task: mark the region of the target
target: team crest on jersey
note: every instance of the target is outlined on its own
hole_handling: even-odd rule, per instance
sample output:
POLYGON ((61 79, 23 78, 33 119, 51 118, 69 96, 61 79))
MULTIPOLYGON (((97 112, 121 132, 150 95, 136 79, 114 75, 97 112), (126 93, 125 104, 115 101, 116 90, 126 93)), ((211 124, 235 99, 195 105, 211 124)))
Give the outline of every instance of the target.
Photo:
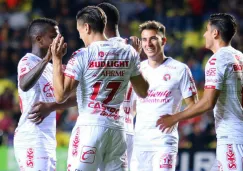
POLYGON ((170 74, 165 74, 163 77, 164 82, 165 81, 169 81, 171 78, 170 74))
POLYGON ((84 145, 82 149, 80 161, 84 163, 87 163, 92 164, 94 162, 96 153, 96 147, 85 146, 84 145))
POLYGON ((167 168, 168 169, 172 168, 173 159, 172 155, 168 154, 163 154, 160 159, 160 168, 167 168))

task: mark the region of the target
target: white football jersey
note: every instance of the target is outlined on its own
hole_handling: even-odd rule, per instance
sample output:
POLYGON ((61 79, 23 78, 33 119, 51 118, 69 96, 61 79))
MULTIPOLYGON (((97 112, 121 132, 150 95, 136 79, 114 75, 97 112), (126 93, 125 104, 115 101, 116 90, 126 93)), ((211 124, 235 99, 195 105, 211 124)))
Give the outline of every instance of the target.
POLYGON ((123 101, 127 88, 128 83, 131 77, 139 75, 139 56, 135 50, 129 45, 116 41, 98 41, 93 43, 86 48, 82 48, 75 52, 68 63, 64 74, 80 82, 77 88, 77 98, 79 113, 77 124, 99 125, 119 129, 124 129, 124 117, 119 112, 120 106, 123 101))
POLYGON ((239 51, 230 46, 226 47, 221 47, 208 61, 205 68, 205 89, 216 89, 220 90, 220 95, 214 108, 215 125, 218 143, 226 143, 233 142, 243 144, 243 110, 242 106, 243 102, 243 95, 242 97, 243 89, 243 54, 239 51))
POLYGON ((188 67, 184 64, 169 57, 158 67, 153 69, 148 63, 148 60, 141 62, 141 66, 140 70, 145 78, 149 83, 150 86, 148 92, 148 96, 145 98, 137 98, 137 104, 136 108, 137 114, 135 129, 135 145, 139 146, 145 150, 155 150, 159 147, 172 146, 177 150, 178 144, 178 138, 177 123, 168 133, 162 133, 156 125, 157 120, 164 114, 173 114, 179 112, 181 108, 182 100, 196 94, 196 89, 194 81, 191 72, 188 67))
MULTIPOLYGON (((133 115, 133 111, 134 99, 136 95, 135 95, 131 85, 130 83, 128 86, 127 92, 126 92, 124 100, 121 106, 120 111, 124 117, 124 123, 125 131, 128 135, 129 134, 133 135, 134 133, 133 115)), ((113 37, 108 39, 110 40, 108 41, 117 41, 123 43, 125 43, 125 39, 124 39, 120 37, 113 37)))
POLYGON ((18 126, 15 133, 15 147, 30 146, 39 148, 37 147, 53 150, 55 150, 56 146, 56 112, 52 112, 49 116, 45 118, 41 124, 37 125, 29 120, 27 117, 32 105, 36 102, 42 101, 46 103, 55 102, 54 94, 53 90, 52 81, 53 77, 52 64, 50 63, 47 64, 42 74, 34 86, 26 92, 22 91, 19 85, 20 78, 34 68, 42 59, 35 55, 31 53, 27 53, 20 61, 18 65, 18 89, 20 104, 21 112, 22 114, 19 121, 18 126))

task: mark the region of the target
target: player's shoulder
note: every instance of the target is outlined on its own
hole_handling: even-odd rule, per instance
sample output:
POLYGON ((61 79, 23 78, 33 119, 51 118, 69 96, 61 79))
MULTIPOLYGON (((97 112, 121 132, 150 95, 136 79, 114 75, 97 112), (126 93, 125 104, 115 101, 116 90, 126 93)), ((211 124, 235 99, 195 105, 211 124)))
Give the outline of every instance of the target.
POLYGON ((166 67, 172 69, 179 71, 183 70, 188 69, 188 66, 184 63, 175 59, 174 59, 171 57, 167 57, 167 61, 168 60, 165 64, 166 67))
POLYGON ((41 58, 40 58, 35 55, 31 53, 26 53, 19 61, 18 66, 24 64, 29 63, 27 64, 31 64, 41 60, 41 58))
POLYGON ((140 63, 140 70, 144 70, 149 67, 148 60, 147 58, 146 60, 145 60, 141 62, 140 63))
POLYGON ((72 53, 71 58, 74 57, 76 57, 84 55, 86 52, 87 54, 88 49, 84 47, 85 48, 81 48, 77 50, 72 53))
POLYGON ((231 61, 231 60, 235 58, 231 58, 238 54, 243 54, 234 48, 230 46, 226 46, 228 47, 223 47, 218 50, 213 56, 213 57, 217 59, 217 62, 221 62, 223 63, 231 61))
POLYGON ((124 41, 126 40, 120 37, 111 37, 113 38, 109 38, 108 41, 111 41, 123 43, 125 44, 126 41, 124 41))

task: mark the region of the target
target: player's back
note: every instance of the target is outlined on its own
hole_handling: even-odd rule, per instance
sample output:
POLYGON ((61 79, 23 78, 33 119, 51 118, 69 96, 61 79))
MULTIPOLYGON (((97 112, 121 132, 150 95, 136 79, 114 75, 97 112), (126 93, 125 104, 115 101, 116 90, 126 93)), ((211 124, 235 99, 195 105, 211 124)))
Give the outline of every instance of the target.
MULTIPOLYGON (((215 81, 220 83, 218 88, 220 89, 220 95, 216 104, 214 111, 216 126, 216 131, 218 136, 230 135, 235 136, 243 136, 242 130, 243 128, 243 107, 242 109, 243 101, 242 93, 243 87, 243 54, 232 47, 228 46, 222 48, 212 56, 207 65, 213 65, 215 59, 215 69, 219 79, 215 80, 215 81), (220 77, 224 78, 221 81, 220 77), (211 59, 211 64, 210 62, 211 59)), ((205 81, 210 81, 209 79, 205 81)), ((210 73, 205 73, 208 74, 210 73)))
POLYGON ((135 50, 129 45, 114 41, 99 41, 93 43, 86 48, 83 48, 76 52, 73 57, 67 65, 66 74, 72 75, 73 72, 80 73, 79 78, 73 78, 79 80, 79 85, 77 89, 77 98, 80 116, 77 122, 81 124, 100 125, 121 129, 123 129, 123 116, 119 115, 119 109, 124 97, 130 77, 135 76, 140 74, 138 70, 139 61, 139 57, 135 50))

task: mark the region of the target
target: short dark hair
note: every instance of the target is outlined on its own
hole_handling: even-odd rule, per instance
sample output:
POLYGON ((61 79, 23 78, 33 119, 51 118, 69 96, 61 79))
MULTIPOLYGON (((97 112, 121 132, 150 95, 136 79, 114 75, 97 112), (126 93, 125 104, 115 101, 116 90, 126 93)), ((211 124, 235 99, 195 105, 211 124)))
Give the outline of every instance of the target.
POLYGON ((31 39, 32 40, 33 40, 35 35, 43 34, 46 33, 47 29, 47 27, 52 26, 53 26, 53 27, 58 25, 58 24, 55 20, 47 18, 39 18, 34 20, 33 20, 28 27, 28 35, 31 39))
POLYGON ((100 8, 96 6, 87 6, 78 12, 76 18, 77 21, 80 21, 84 23, 88 23, 90 26, 92 30, 92 31, 97 32, 103 33, 107 20, 107 18, 103 10, 100 8))
POLYGON ((144 30, 155 30, 160 33, 164 36, 165 36, 165 32, 166 30, 164 25, 159 22, 152 20, 154 21, 147 21, 143 23, 140 25, 139 24, 139 29, 140 33, 144 30))
POLYGON ((117 25, 118 25, 120 17, 118 9, 113 5, 109 3, 105 2, 103 3, 101 3, 97 5, 99 7, 104 11, 107 17, 107 26, 110 28, 112 28, 116 26, 117 25))
POLYGON ((216 27, 216 28, 219 32, 223 41, 227 43, 229 43, 235 34, 236 32, 237 26, 235 17, 229 14, 225 13, 216 13, 218 14, 214 14, 210 15, 209 22, 209 24, 216 27))

